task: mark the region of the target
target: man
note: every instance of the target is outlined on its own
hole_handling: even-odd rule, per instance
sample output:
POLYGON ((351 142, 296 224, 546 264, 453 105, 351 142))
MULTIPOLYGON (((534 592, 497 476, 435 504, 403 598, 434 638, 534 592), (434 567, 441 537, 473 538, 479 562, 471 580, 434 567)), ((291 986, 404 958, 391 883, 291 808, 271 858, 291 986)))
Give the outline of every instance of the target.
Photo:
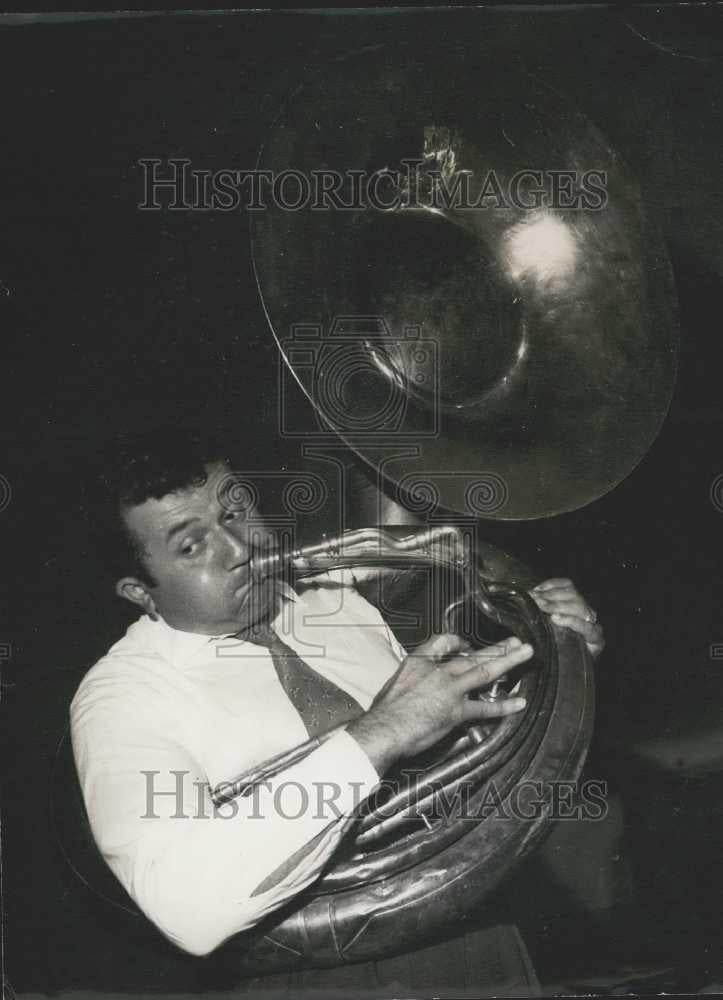
MULTIPOLYGON (((140 618, 83 679, 70 708, 74 755, 93 834, 106 861, 134 900, 165 936, 189 953, 206 956, 232 935, 254 926, 313 882, 334 853, 355 810, 393 763, 426 749, 462 723, 520 712, 525 702, 514 695, 493 703, 468 697, 532 656, 532 649, 513 638, 476 652, 457 636, 437 635, 407 657, 376 609, 342 579, 330 577, 300 593, 272 581, 256 583, 250 574, 250 558, 270 543, 271 535, 257 511, 229 499, 235 481, 228 456, 201 441, 186 440, 172 448, 164 439, 117 455, 116 468, 105 475, 105 510, 119 595, 143 611, 140 618), (209 792, 264 760, 342 722, 347 724, 308 756, 233 804, 214 810, 209 792), (306 693, 308 719, 283 668, 300 661, 316 675, 322 694, 306 693), (248 631, 259 619, 266 623, 264 636, 248 631)), ((550 580, 536 589, 535 600, 558 623, 581 632, 594 656, 603 647, 602 629, 570 581, 550 580)))

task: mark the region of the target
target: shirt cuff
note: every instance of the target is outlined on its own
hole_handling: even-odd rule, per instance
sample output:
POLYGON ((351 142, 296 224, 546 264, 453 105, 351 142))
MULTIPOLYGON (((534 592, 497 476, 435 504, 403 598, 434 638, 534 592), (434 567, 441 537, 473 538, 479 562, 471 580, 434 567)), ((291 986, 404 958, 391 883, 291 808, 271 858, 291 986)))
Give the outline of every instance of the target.
POLYGON ((340 793, 336 801, 337 808, 345 815, 350 815, 380 784, 381 778, 365 752, 356 740, 344 730, 340 730, 293 770, 303 771, 305 765, 309 764, 315 776, 323 774, 325 781, 333 784, 340 793))

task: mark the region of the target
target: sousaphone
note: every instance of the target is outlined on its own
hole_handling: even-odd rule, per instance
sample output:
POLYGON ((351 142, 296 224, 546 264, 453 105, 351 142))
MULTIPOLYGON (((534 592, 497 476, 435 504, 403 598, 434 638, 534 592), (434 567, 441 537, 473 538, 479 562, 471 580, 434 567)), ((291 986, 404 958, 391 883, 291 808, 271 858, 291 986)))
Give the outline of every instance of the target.
MULTIPOLYGON (((454 734, 416 765, 415 777, 365 805, 327 872, 282 913, 226 946, 247 973, 353 962, 411 949, 463 918, 549 830, 553 783, 578 777, 593 730, 593 685, 589 657, 578 635, 553 627, 527 594, 536 576, 512 557, 469 536, 469 524, 481 517, 529 520, 576 509, 602 496, 629 474, 652 444, 669 405, 675 373, 674 295, 668 256, 644 209, 641 192, 613 148, 587 118, 534 77, 483 54, 437 49, 425 56, 381 48, 340 59, 292 94, 272 127, 257 166, 275 180, 274 195, 253 219, 254 268, 270 329, 287 365, 313 406, 312 437, 338 436, 372 469, 401 508, 428 514, 424 527, 370 527, 257 562, 257 574, 286 573, 297 583, 331 569, 396 570, 396 580, 440 570, 456 580, 456 590, 434 606, 430 628, 459 628, 481 644, 512 632, 533 643, 536 653, 532 666, 509 680, 527 695, 528 709, 495 725, 454 734), (454 808, 464 787, 464 811, 454 808)), ((238 778, 233 795, 316 747, 313 741, 238 778)))
POLYGON ((448 512, 473 518, 530 519, 574 510, 604 495, 631 472, 651 445, 668 408, 674 383, 676 344, 673 283, 667 252, 644 208, 640 189, 609 142, 585 116, 533 76, 478 50, 439 46, 423 55, 382 47, 341 59, 292 94, 274 124, 258 163, 273 179, 276 202, 253 216, 252 234, 257 281, 271 331, 287 365, 313 406, 316 434, 335 433, 379 476, 388 494, 408 511, 424 511, 432 522, 416 534, 402 528, 348 534, 289 556, 285 564, 296 578, 343 565, 402 565, 400 547, 417 556, 417 567, 444 564, 459 577, 477 637, 494 623, 533 641, 538 656, 520 683, 531 685, 525 718, 501 723, 491 735, 467 734, 456 747, 440 747, 413 791, 371 808, 332 867, 311 890, 307 900, 255 946, 253 958, 277 959, 289 948, 301 964, 335 964, 407 949, 465 916, 549 830, 549 815, 486 816, 477 822, 450 817, 407 825, 413 801, 419 814, 466 781, 478 805, 493 786, 506 795, 579 775, 592 732, 593 694, 589 659, 581 640, 538 615, 525 591, 537 581, 530 570, 483 543, 466 563, 459 535, 449 528, 458 562, 430 542, 448 512))

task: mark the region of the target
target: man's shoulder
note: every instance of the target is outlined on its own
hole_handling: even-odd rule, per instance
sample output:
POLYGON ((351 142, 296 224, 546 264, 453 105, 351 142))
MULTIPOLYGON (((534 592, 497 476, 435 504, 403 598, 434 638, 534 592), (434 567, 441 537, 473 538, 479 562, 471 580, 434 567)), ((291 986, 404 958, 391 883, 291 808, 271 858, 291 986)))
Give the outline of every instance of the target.
POLYGON ((129 626, 123 636, 111 646, 107 653, 99 659, 89 672, 122 670, 126 664, 151 663, 163 661, 162 648, 157 638, 155 625, 145 614, 129 626))
POLYGON ((146 616, 142 616, 128 627, 125 634, 86 672, 81 681, 71 704, 71 712, 88 699, 102 693, 117 698, 120 694, 131 691, 139 686, 146 686, 159 669, 163 669, 164 659, 155 641, 146 616))

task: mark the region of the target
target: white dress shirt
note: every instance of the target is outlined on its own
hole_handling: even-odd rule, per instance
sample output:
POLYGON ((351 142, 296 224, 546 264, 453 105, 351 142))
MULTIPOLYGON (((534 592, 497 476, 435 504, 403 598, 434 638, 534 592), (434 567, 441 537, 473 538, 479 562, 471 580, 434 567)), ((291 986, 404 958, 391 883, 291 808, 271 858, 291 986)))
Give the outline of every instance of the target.
MULTIPOLYGON (((208 788, 234 779, 251 767, 308 739, 306 728, 281 685, 268 649, 229 637, 216 638, 177 630, 143 615, 85 676, 71 704, 71 733, 76 764, 92 831, 104 858, 136 903, 167 937, 189 953, 206 955, 234 933, 247 929, 313 882, 337 847, 353 811, 379 784, 379 775, 357 742, 342 730, 305 758, 252 793, 214 810, 208 788)), ((289 596, 274 624, 277 634, 311 666, 355 698, 365 710, 406 654, 377 611, 337 574, 326 574, 321 585, 289 596)))

